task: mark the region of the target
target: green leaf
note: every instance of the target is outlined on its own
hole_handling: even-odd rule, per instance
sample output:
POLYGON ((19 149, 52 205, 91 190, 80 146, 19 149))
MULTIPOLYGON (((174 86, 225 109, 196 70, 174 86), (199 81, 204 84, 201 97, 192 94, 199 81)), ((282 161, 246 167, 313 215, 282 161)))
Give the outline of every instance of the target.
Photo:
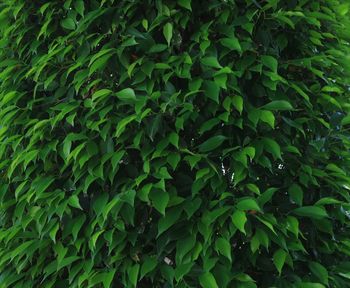
POLYGON ((150 272, 154 270, 156 267, 158 262, 156 257, 154 256, 146 256, 146 257, 141 267, 140 275, 140 279, 141 279, 150 272))
POLYGON ((130 88, 126 88, 116 93, 116 97, 117 97, 122 100, 126 101, 131 100, 136 100, 136 98, 134 90, 130 88))
POLYGON ((107 89, 102 89, 97 91, 91 96, 93 97, 91 97, 93 101, 94 101, 99 98, 103 98, 111 94, 112 92, 111 90, 107 89))
POLYGON ((276 141, 270 138, 265 137, 262 141, 263 141, 264 147, 264 148, 276 158, 282 159, 280 146, 279 145, 276 141))
POLYGON ((173 25, 170 23, 168 23, 164 25, 163 30, 163 34, 168 44, 169 47, 173 36, 173 25))
POLYGON ((136 265, 130 266, 128 267, 127 271, 130 283, 132 286, 133 287, 137 287, 138 277, 139 272, 140 268, 140 265, 138 264, 134 264, 136 265))
POLYGON ((38 199, 42 196, 42 195, 48 188, 53 182, 55 180, 54 178, 50 176, 51 177, 39 177, 34 180, 32 184, 33 189, 38 199))
POLYGON ((350 123, 350 114, 347 115, 341 120, 341 124, 345 126, 345 125, 349 125, 350 123))
POLYGON ((288 192, 290 197, 294 202, 300 206, 302 206, 303 200, 303 191, 299 185, 294 183, 289 187, 288 192))
POLYGON ((132 189, 127 191, 126 191, 120 194, 120 200, 123 202, 127 203, 132 207, 134 207, 134 200, 136 195, 136 191, 132 189))
POLYGON ((248 189, 254 193, 258 195, 260 195, 260 190, 258 186, 252 183, 248 183, 247 186, 248 189))
POLYGON ((114 153, 113 154, 113 155, 111 159, 111 162, 113 171, 117 170, 116 169, 119 165, 121 160, 125 154, 125 150, 120 150, 122 151, 118 151, 114 153))
POLYGON ((103 274, 103 280, 102 280, 104 288, 110 288, 115 274, 116 273, 116 269, 112 269, 112 270, 108 272, 103 274))
POLYGON ((99 58, 95 61, 92 63, 90 67, 88 76, 92 75, 95 72, 99 70, 102 70, 106 65, 108 61, 113 55, 112 53, 105 55, 99 58))
POLYGON ((131 115, 127 117, 126 117, 118 122, 116 129, 116 131, 115 136, 118 137, 125 131, 127 125, 136 119, 136 115, 131 115))
POLYGON ((232 102, 234 106, 239 112, 241 114, 242 114, 243 108, 243 98, 240 96, 235 96, 232 98, 232 102))
POLYGON ((261 110, 260 116, 260 120, 266 123, 273 129, 274 129, 275 125, 275 119, 274 115, 271 111, 265 110, 261 110))
POLYGON ((259 196, 257 200, 259 204, 259 206, 263 207, 267 202, 271 200, 274 194, 278 189, 272 187, 268 189, 263 193, 259 196))
POLYGON ((298 283, 296 287, 299 288, 325 288, 325 286, 319 283, 305 282, 302 282, 298 283))
POLYGON ((329 197, 326 197, 322 198, 315 203, 315 205, 326 205, 337 204, 341 204, 342 202, 336 199, 329 197))
POLYGON ((291 216, 287 216, 287 229, 291 231, 297 238, 299 234, 299 223, 297 219, 295 217, 291 216))
POLYGON ((201 125, 199 130, 199 134, 202 134, 208 131, 212 130, 212 128, 219 124, 221 122, 220 119, 216 118, 211 118, 213 119, 210 119, 205 122, 201 125))
POLYGON ((247 221, 246 213, 245 212, 240 210, 236 210, 233 214, 232 217, 232 221, 237 228, 238 229, 243 233, 246 234, 245 229, 245 224, 247 221))
POLYGON ((248 210, 261 211, 261 210, 255 199, 251 198, 247 198, 245 199, 239 200, 237 204, 236 203, 237 208, 243 211, 248 210))
POLYGON ((158 233, 157 237, 167 230, 177 222, 180 217, 182 210, 176 207, 175 208, 168 211, 167 212, 165 215, 166 216, 161 217, 158 223, 158 233))
POLYGON ((201 59, 201 63, 207 66, 215 68, 222 68, 222 67, 218 61, 217 58, 212 56, 207 56, 209 57, 205 57, 201 59))
POLYGON ((293 213, 297 215, 302 217, 306 217, 314 219, 322 219, 328 217, 328 215, 324 208, 316 206, 303 206, 305 207, 300 207, 296 209, 293 210, 293 213))
POLYGON ((203 87, 206 98, 207 97, 213 100, 214 102, 219 103, 219 101, 220 87, 214 81, 210 81, 208 80, 204 82, 203 87))
POLYGON ((177 148, 179 148, 179 135, 177 133, 173 132, 169 135, 169 140, 171 144, 175 146, 177 148))
POLYGON ((59 229, 59 223, 57 222, 50 231, 49 234, 50 237, 55 244, 56 242, 56 235, 59 229))
POLYGON ((195 235, 191 235, 187 237, 182 239, 176 243, 176 263, 181 263, 186 254, 188 253, 195 247, 196 243, 196 239, 195 235))
POLYGON ((238 39, 234 37, 230 38, 222 38, 220 41, 221 44, 225 47, 233 51, 237 51, 241 53, 242 52, 242 48, 238 39))
POLYGON ((324 266, 317 262, 311 261, 309 261, 308 264, 310 271, 311 269, 312 274, 314 274, 321 283, 327 285, 327 286, 329 285, 328 280, 328 272, 326 268, 324 266))
POLYGON ((68 203, 71 207, 77 208, 82 210, 82 208, 79 202, 79 199, 77 195, 73 195, 69 198, 68 203))
POLYGON ((189 10, 190 11, 192 11, 191 4, 191 0, 177 0, 177 2, 179 5, 180 6, 185 8, 189 10))
POLYGON ((165 215, 165 208, 167 207, 170 198, 168 193, 160 190, 154 189, 156 190, 152 190, 150 194, 150 198, 152 201, 154 208, 162 214, 165 215))
POLYGON ((76 241, 77 237, 78 234, 86 219, 86 218, 85 214, 83 214, 74 219, 74 224, 72 228, 72 233, 74 241, 76 241))
POLYGON ((213 275, 209 272, 205 272, 199 276, 199 280, 201 287, 206 288, 219 288, 219 287, 213 275))
POLYGON ((75 10, 83 17, 84 15, 84 8, 85 10, 84 1, 82 0, 75 0, 74 3, 75 10))
POLYGON ((279 249, 274 253, 273 257, 273 261, 276 268, 279 273, 279 275, 281 275, 282 269, 286 260, 287 254, 284 250, 280 249, 279 249))
POLYGON ((175 273, 175 280, 178 282, 187 274, 191 271, 191 267, 192 268, 194 264, 193 262, 188 262, 190 263, 181 263, 181 264, 176 266, 175 273))
POLYGON ((171 166, 174 171, 176 169, 179 162, 180 162, 181 158, 180 154, 176 153, 170 153, 167 157, 167 161, 171 166))
POLYGON ((219 147, 227 138, 227 137, 221 135, 217 135, 210 138, 201 144, 199 146, 199 151, 202 152, 208 152, 213 150, 219 147))
POLYGON ((74 20, 70 18, 66 18, 61 21, 61 25, 64 29, 71 30, 75 30, 76 25, 75 24, 74 20))
POLYGON ((267 110, 278 111, 278 110, 283 111, 293 110, 294 109, 292 105, 287 101, 283 100, 275 100, 277 101, 273 101, 261 107, 267 110))
POLYGON ((272 70, 273 72, 277 73, 278 63, 277 59, 276 59, 272 56, 267 55, 263 55, 261 59, 262 59, 262 64, 266 66, 272 70))
POLYGON ((93 204, 93 208, 97 216, 98 216, 103 212, 103 208, 107 205, 109 196, 108 197, 108 193, 100 193, 102 194, 98 195, 96 199, 94 199, 93 204))
POLYGON ((231 262, 232 262, 231 253, 231 246, 229 242, 229 241, 224 238, 218 238, 215 243, 216 250, 222 255, 226 257, 231 262))

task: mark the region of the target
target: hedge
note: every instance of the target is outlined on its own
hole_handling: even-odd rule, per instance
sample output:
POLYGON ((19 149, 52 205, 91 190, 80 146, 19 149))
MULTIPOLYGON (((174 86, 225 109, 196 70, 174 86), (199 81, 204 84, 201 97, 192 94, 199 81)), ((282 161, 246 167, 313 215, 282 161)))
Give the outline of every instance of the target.
POLYGON ((54 0, 48 1, 0 0, 0 287, 104 287, 166 287, 241 288, 268 287, 295 288, 350 287, 350 103, 349 99, 350 61, 350 3, 345 0, 99 0, 54 0))

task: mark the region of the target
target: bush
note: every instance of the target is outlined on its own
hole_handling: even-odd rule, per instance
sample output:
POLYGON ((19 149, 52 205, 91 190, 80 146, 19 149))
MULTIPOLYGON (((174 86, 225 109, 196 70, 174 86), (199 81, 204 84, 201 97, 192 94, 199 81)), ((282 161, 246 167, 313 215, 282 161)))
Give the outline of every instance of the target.
POLYGON ((349 4, 344 0, 214 0, 210 1, 172 0, 139 1, 89 0, 46 1, 2 0, 0 16, 0 156, 1 178, 0 287, 201 287, 205 288, 244 287, 350 287, 350 257, 349 99, 349 4))

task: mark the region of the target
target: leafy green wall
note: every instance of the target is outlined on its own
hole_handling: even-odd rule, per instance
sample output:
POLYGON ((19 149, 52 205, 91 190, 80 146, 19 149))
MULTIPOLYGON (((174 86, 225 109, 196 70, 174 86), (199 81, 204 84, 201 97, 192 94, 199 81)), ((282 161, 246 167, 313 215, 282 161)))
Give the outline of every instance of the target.
POLYGON ((50 1, 0 0, 0 287, 165 287, 241 288, 266 287, 297 288, 350 287, 350 255, 349 100, 350 37, 349 2, 344 0, 94 0, 54 0, 50 1))

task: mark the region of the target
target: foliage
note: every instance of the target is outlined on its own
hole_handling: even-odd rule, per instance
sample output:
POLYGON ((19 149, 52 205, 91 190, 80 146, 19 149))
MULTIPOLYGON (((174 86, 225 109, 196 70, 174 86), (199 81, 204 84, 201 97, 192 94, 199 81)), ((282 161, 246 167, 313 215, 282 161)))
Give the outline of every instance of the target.
POLYGON ((350 122, 349 81, 349 2, 344 0, 142 0, 89 0, 43 1, 1 0, 0 5, 0 208, 0 287, 221 287, 280 287, 287 288, 350 287, 350 263, 349 126, 350 122))

